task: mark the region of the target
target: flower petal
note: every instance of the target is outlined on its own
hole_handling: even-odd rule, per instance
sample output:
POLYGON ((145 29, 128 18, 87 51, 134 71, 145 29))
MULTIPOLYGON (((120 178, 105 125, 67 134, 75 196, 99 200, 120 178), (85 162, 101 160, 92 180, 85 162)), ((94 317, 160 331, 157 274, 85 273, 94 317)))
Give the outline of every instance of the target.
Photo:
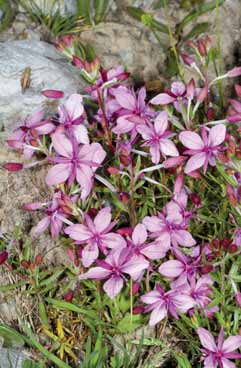
POLYGON ((110 207, 106 207, 102 209, 101 209, 97 215, 96 216, 94 220, 94 224, 98 233, 99 233, 105 230, 109 225, 111 221, 111 209, 110 207))
POLYGON ((121 235, 114 233, 111 232, 111 233, 101 235, 101 240, 103 243, 105 247, 112 249, 122 248, 126 247, 126 242, 124 238, 121 235))
POLYGON ((74 224, 76 225, 67 226, 69 227, 65 228, 64 232, 68 235, 73 239, 79 241, 87 241, 93 236, 92 234, 86 226, 81 224, 74 224))
POLYGON ((47 216, 43 218, 31 231, 32 236, 36 237, 37 236, 38 236, 45 231, 48 227, 50 223, 50 219, 49 216, 47 216))
POLYGON ((74 125, 73 128, 74 134, 79 144, 80 143, 85 144, 89 144, 89 140, 88 131, 86 127, 82 124, 78 125, 74 125))
POLYGON ((73 148, 72 145, 71 141, 68 139, 64 133, 64 130, 60 126, 51 136, 53 145, 56 152, 60 155, 68 158, 72 157, 73 148))
POLYGON ((185 168, 184 172, 188 174, 200 168, 204 165, 206 158, 206 154, 205 152, 201 152, 194 155, 189 159, 185 167, 185 168))
POLYGON ((133 242, 135 245, 139 245, 145 243, 145 242, 147 238, 147 233, 146 228, 143 224, 139 224, 137 225, 136 225, 132 234, 132 238, 133 242))
POLYGON ((98 258, 99 254, 99 249, 97 245, 98 244, 88 243, 84 248, 82 252, 82 262, 84 267, 88 267, 98 258))
POLYGON ((190 149, 198 150, 204 148, 204 144, 201 138, 197 133, 190 131, 184 131, 179 134, 179 138, 182 144, 186 147, 190 149))
POLYGON ((203 347, 213 352, 214 352, 218 349, 217 348, 214 338, 209 331, 201 327, 197 329, 197 332, 201 343, 203 347))
POLYGON ((71 164, 58 164, 56 165, 55 165, 49 170, 45 179, 47 185, 51 186, 63 183, 67 180, 70 175, 71 171, 71 164))
POLYGON ((175 101, 175 98, 166 93, 163 93, 159 94, 150 100, 150 103, 154 105, 164 105, 169 104, 175 101))
POLYGON ((78 276, 79 281, 80 280, 91 279, 97 279, 101 280, 106 278, 110 275, 110 271, 101 267, 95 267, 90 269, 85 273, 78 276))
POLYGON ((81 95, 77 94, 72 94, 67 100, 64 104, 64 106, 72 122, 78 118, 82 115, 84 111, 83 102, 83 98, 81 95))
POLYGON ((221 124, 215 125, 217 126, 212 127, 209 133, 208 142, 209 146, 217 146, 221 144, 224 141, 226 133, 226 129, 225 125, 221 124))
POLYGON ((175 157, 179 156, 179 153, 174 143, 169 139, 161 139, 160 143, 160 147, 161 151, 164 155, 175 157))
POLYGON ((172 260, 165 262, 159 267, 158 271, 164 276, 168 278, 175 278, 179 276, 184 271, 184 267, 183 263, 177 260, 172 260))
POLYGON ((229 337, 224 341, 222 349, 225 353, 233 352, 234 351, 240 347, 241 347, 241 336, 233 336, 229 337))
POLYGON ((172 237, 178 244, 183 246, 186 247, 191 247, 195 245, 196 243, 196 242, 192 236, 188 231, 184 230, 176 230, 172 232, 172 237))
POLYGON ((154 326, 162 320, 167 316, 167 310, 164 304, 161 304, 161 305, 154 309, 153 310, 151 313, 149 323, 149 324, 152 328, 154 326))
POLYGON ((123 282, 124 283, 122 278, 117 276, 112 276, 111 278, 104 283, 103 288, 104 290, 111 299, 113 299, 121 290, 123 286, 123 282))
POLYGON ((223 367, 221 368, 236 368, 236 365, 229 360, 225 358, 222 358, 222 361, 221 359, 223 367))
POLYGON ((158 133, 160 135, 164 133, 167 129, 168 125, 168 115, 166 111, 163 111, 159 113, 155 119, 154 125, 156 133, 158 133))

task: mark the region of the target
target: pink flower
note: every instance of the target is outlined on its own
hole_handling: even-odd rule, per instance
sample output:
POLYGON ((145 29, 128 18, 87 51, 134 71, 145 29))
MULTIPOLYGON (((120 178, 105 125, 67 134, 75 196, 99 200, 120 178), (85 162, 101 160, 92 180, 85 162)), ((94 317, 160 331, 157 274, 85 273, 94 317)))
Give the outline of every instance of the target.
POLYGON ((163 212, 159 214, 159 216, 146 217, 143 219, 143 223, 146 227, 152 234, 152 237, 156 238, 155 242, 156 241, 163 250, 168 251, 172 245, 175 249, 179 245, 186 247, 191 247, 196 244, 195 240, 193 238, 190 233, 186 230, 187 226, 186 218, 183 215, 183 211, 179 204, 174 201, 170 201, 166 206, 163 212))
POLYGON ((190 309, 194 307, 195 303, 191 297, 186 294, 181 292, 177 289, 175 289, 165 292, 163 288, 157 285, 155 290, 147 293, 141 297, 141 301, 149 306, 145 308, 145 312, 151 312, 149 324, 151 326, 155 325, 168 316, 168 314, 177 319, 178 319, 178 312, 185 313, 190 309))
POLYGON ((55 125, 49 121, 44 119, 44 112, 41 110, 23 120, 18 128, 14 130, 13 134, 8 138, 7 143, 11 148, 22 150, 25 158, 30 160, 34 152, 34 146, 42 144, 39 140, 39 136, 51 133, 55 129, 55 125))
POLYGON ((116 100, 119 105, 120 115, 121 115, 117 120, 117 124, 113 131, 116 134, 123 134, 131 132, 134 136, 136 133, 136 127, 140 124, 144 124, 148 121, 149 117, 156 115, 145 102, 146 96, 146 91, 144 87, 140 89, 137 96, 135 94, 133 90, 128 89, 125 87, 118 87, 114 92, 114 96, 116 100))
POLYGON ((176 110, 180 112, 180 106, 179 104, 181 100, 184 103, 186 103, 186 89, 185 85, 181 82, 178 81, 171 84, 171 90, 164 93, 159 94, 150 100, 150 103, 154 105, 163 105, 174 104, 176 110))
POLYGON ((241 228, 237 228, 234 235, 234 242, 237 246, 241 246, 241 228))
POLYGON ((115 249, 108 255, 104 261, 102 260, 97 261, 98 267, 92 268, 84 274, 79 277, 80 280, 90 279, 107 280, 104 284, 103 287, 104 290, 111 299, 115 297, 121 290, 124 284, 125 274, 128 274, 135 282, 137 274, 138 276, 142 271, 148 267, 148 262, 144 260, 141 260, 135 257, 131 257, 129 252, 127 248, 121 248, 119 249, 115 249))
POLYGON ((81 197, 84 201, 91 191, 93 184, 93 179, 94 173, 103 161, 106 155, 106 154, 101 145, 98 143, 87 144, 80 146, 74 141, 71 142, 62 132, 57 130, 52 136, 52 141, 55 151, 60 155, 58 156, 49 157, 50 162, 56 163, 49 171, 46 177, 46 181, 47 185, 55 185, 66 182, 68 179, 68 185, 71 185, 74 181, 76 179, 82 190, 81 197))
POLYGON ((223 341, 224 334, 224 330, 222 328, 219 333, 217 345, 213 337, 209 331, 205 329, 200 327, 197 331, 199 338, 204 349, 201 350, 203 354, 204 364, 205 368, 234 368, 237 366, 229 360, 232 359, 241 359, 241 354, 235 352, 241 345, 241 336, 231 336, 227 338, 227 339, 223 341))
POLYGON ((203 165, 204 169, 204 172, 206 172, 208 165, 215 166, 216 161, 215 159, 221 145, 225 138, 226 128, 223 124, 219 124, 210 129, 209 132, 203 127, 201 131, 201 136, 194 132, 189 131, 185 131, 180 133, 179 138, 183 145, 189 149, 184 152, 192 156, 188 161, 185 168, 185 173, 189 174, 194 171, 201 168, 203 165))
MULTIPOLYGON (((51 237, 54 238, 58 237, 61 231, 63 226, 63 222, 64 218, 69 217, 61 206, 60 203, 63 197, 63 193, 61 191, 57 191, 53 196, 53 200, 49 203, 47 208, 45 210, 46 216, 33 228, 31 233, 35 237, 39 236, 42 233, 50 226, 51 237)), ((40 209, 41 207, 39 202, 36 202, 36 207, 34 203, 32 203, 24 206, 27 210, 31 210, 40 209)), ((45 205, 43 203, 42 207, 45 205)))
POLYGON ((160 152, 164 156, 178 156, 179 154, 175 145, 168 137, 171 135, 171 132, 167 130, 168 126, 168 116, 166 111, 162 111, 155 119, 154 126, 151 124, 145 124, 147 125, 142 124, 138 125, 136 129, 142 136, 145 142, 144 145, 150 147, 150 150, 152 161, 155 164, 159 163, 160 159, 160 152))
POLYGON ((190 279, 195 275, 196 275, 200 267, 201 263, 201 256, 195 257, 189 257, 185 255, 177 249, 176 248, 173 252, 177 259, 167 261, 162 264, 161 265, 158 270, 162 275, 168 278, 173 279, 178 277, 190 279))
POLYGON ((78 242, 78 244, 87 244, 82 253, 82 261, 84 266, 88 267, 98 258, 100 249, 106 255, 106 248, 121 248, 126 247, 126 242, 122 236, 113 232, 110 232, 116 223, 111 221, 111 211, 110 207, 106 207, 99 211, 93 222, 90 217, 86 213, 85 218, 85 224, 77 224, 70 226, 65 229, 65 233, 78 242))
POLYGON ((59 114, 59 118, 58 121, 63 125, 71 138, 71 132, 76 139, 78 143, 89 144, 89 140, 87 128, 82 124, 81 124, 84 120, 84 115, 83 99, 81 95, 77 94, 72 94, 63 105, 59 106, 58 110, 59 114))

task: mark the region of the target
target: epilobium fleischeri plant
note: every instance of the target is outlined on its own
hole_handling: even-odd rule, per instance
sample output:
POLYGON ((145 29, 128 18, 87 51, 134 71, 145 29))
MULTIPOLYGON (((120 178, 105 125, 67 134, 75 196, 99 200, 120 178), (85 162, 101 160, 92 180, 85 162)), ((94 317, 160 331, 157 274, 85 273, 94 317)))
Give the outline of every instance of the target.
MULTIPOLYGON (((229 360, 241 359, 236 351, 241 345, 241 337, 231 335, 238 332, 230 316, 225 314, 224 295, 226 282, 234 299, 228 313, 233 314, 234 306, 240 308, 239 279, 233 266, 240 256, 241 248, 241 177, 239 127, 236 123, 241 121, 241 102, 230 99, 230 107, 225 117, 220 116, 218 106, 211 103, 215 85, 223 79, 241 75, 241 68, 236 68, 210 81, 206 68, 210 43, 209 37, 191 45, 199 59, 183 53, 182 60, 197 73, 197 80, 173 82, 169 90, 149 98, 144 87, 136 91, 123 67, 119 66, 109 70, 103 69, 97 59, 92 62, 82 61, 75 53, 73 45, 68 35, 68 40, 62 38, 59 47, 71 60, 89 85, 82 94, 74 94, 64 99, 63 91, 43 90, 44 97, 59 100, 58 112, 48 117, 42 109, 23 119, 7 141, 8 145, 22 153, 28 161, 35 155, 36 161, 29 163, 8 163, 4 166, 11 171, 23 170, 44 163, 49 165, 45 184, 55 189, 53 198, 43 203, 36 202, 24 204, 25 211, 41 211, 43 217, 32 231, 33 238, 50 228, 51 238, 68 237, 71 247, 75 247, 81 266, 78 277, 80 283, 90 280, 103 280, 103 290, 112 299, 128 288, 132 294, 132 312, 150 313, 149 326, 154 326, 164 319, 181 320, 186 316, 196 328, 203 348, 202 353, 205 368, 230 368, 236 365, 229 360), (215 320, 222 321, 225 332, 229 337, 223 342, 224 329, 220 333, 216 344, 211 334, 203 328, 212 325, 216 336, 215 320), (218 285, 222 285, 222 290, 218 290, 218 285)), ((241 98, 241 86, 236 85, 237 96, 241 98)), ((1 255, 1 263, 6 262, 6 251, 1 255)))

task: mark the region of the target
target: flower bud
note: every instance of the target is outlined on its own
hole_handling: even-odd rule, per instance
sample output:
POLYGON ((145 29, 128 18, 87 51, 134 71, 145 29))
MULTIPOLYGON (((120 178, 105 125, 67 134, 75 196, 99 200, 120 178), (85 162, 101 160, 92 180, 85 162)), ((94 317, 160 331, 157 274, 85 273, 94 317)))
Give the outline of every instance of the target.
POLYGON ((136 295, 138 293, 140 285, 138 282, 134 282, 132 288, 132 295, 136 295))
POLYGON ((130 198, 129 194, 125 192, 121 192, 120 194, 119 192, 119 197, 121 202, 125 204, 126 204, 128 203, 130 198))
POLYGON ((134 307, 132 311, 133 315, 135 315, 142 314, 144 311, 144 307, 140 306, 136 306, 138 307, 134 307))
POLYGON ((35 259, 35 264, 37 265, 41 265, 43 262, 43 258, 41 254, 38 254, 35 259))
POLYGON ((31 203, 28 203, 23 205, 23 209, 27 211, 34 211, 40 209, 42 207, 42 203, 40 202, 35 202, 31 203))
POLYGON ((95 208, 90 208, 87 213, 88 213, 88 215, 92 218, 96 216, 98 212, 99 211, 95 208))
POLYGON ((41 92, 43 96, 48 97, 46 98, 59 99, 64 97, 64 93, 63 91, 55 90, 45 90, 41 92))
POLYGON ((224 238, 221 242, 221 246, 226 250, 227 250, 230 244, 230 240, 228 238, 224 238))
POLYGON ((207 113, 207 117, 209 121, 213 121, 215 118, 215 111, 213 107, 209 106, 208 109, 207 113))
POLYGON ((237 292, 235 296, 237 304, 239 305, 240 308, 241 306, 241 293, 239 292, 237 292))
POLYGON ((21 262, 21 266, 26 269, 29 269, 30 267, 30 262, 29 262, 26 260, 22 260, 21 262))
POLYGON ((201 268, 201 273, 204 275, 209 273, 213 270, 213 266, 211 265, 206 265, 202 267, 201 268))
POLYGON ((190 197, 190 199, 195 206, 199 207, 201 204, 201 200, 199 196, 195 193, 191 193, 189 197, 190 197))
POLYGON ((241 67, 236 67, 234 68, 227 73, 228 77, 237 77, 241 75, 241 67))
POLYGON ((132 235, 133 230, 131 228, 125 227, 126 228, 121 228, 117 230, 117 233, 123 236, 132 235))
POLYGON ((238 249, 237 245, 235 243, 231 243, 228 248, 228 252, 232 254, 232 253, 236 253, 238 249))
POLYGON ((7 163, 2 166, 7 170, 11 172, 15 172, 19 171, 23 169, 23 164, 19 163, 7 163))
POLYGON ((187 54, 185 53, 183 53, 182 52, 181 57, 184 63, 185 64, 189 66, 190 66, 195 63, 193 58, 187 54))
POLYGON ((65 301, 70 302, 72 301, 74 294, 73 290, 70 290, 65 294, 64 299, 65 301))
POLYGON ((113 167, 109 167, 107 170, 108 173, 112 175, 116 175, 119 174, 119 170, 117 168, 113 167))
POLYGON ((0 265, 4 264, 5 262, 8 258, 8 252, 6 251, 4 251, 0 253, 0 265))

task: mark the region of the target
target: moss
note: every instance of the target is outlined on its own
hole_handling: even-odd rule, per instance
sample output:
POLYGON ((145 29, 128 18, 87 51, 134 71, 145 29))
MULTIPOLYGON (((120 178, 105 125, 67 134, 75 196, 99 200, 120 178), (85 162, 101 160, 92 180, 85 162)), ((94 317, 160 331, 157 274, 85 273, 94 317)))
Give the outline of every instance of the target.
POLYGON ((0 32, 8 28, 11 24, 13 20, 15 12, 10 4, 9 0, 0 0, 0 32))

